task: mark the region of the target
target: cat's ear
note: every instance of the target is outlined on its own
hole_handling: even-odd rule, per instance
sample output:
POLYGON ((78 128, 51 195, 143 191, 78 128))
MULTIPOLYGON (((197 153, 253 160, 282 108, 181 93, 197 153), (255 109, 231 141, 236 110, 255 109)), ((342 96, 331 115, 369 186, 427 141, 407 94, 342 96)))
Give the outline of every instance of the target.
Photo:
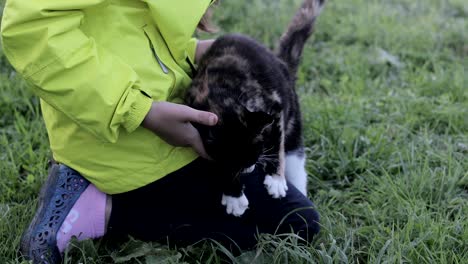
POLYGON ((270 125, 274 121, 274 117, 270 114, 260 111, 253 112, 247 111, 246 117, 248 125, 253 129, 255 133, 261 132, 266 126, 270 125))

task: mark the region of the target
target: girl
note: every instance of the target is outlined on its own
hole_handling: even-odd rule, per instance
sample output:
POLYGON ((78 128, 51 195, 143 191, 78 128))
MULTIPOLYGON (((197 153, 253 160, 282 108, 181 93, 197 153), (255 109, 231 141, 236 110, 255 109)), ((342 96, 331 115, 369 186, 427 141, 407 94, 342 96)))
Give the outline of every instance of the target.
POLYGON ((4 50, 11 63, 41 99, 41 106, 53 156, 58 163, 53 165, 39 197, 38 209, 21 241, 21 253, 35 263, 58 263, 72 236, 82 239, 101 237, 106 234, 132 236, 145 240, 162 240, 182 245, 206 238, 215 239, 226 245, 247 249, 254 246, 257 233, 294 232, 309 241, 319 230, 317 213, 309 200, 290 184, 286 198, 271 199, 260 180, 264 177, 246 177, 246 193, 250 202, 250 209, 240 218, 226 214, 225 209, 219 202, 221 191, 217 184, 216 164, 211 163, 205 152, 198 133, 191 123, 196 122, 207 125, 216 125, 217 119, 215 114, 195 110, 181 104, 192 75, 201 56, 211 46, 212 40, 199 41, 191 37, 196 28, 207 29, 206 18, 202 18, 210 4, 211 0, 76 0, 72 1, 52 0, 25 1, 21 0, 8 0, 5 7, 1 32, 4 50))

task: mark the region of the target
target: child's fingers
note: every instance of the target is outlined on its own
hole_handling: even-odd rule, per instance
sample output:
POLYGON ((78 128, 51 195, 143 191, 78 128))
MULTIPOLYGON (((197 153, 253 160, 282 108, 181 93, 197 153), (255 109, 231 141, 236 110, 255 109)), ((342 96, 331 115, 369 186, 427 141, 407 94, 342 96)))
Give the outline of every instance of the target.
POLYGON ((206 152, 200 136, 197 130, 195 129, 194 128, 196 135, 197 136, 193 137, 191 144, 192 148, 202 157, 206 159, 211 160, 211 159, 206 152))
POLYGON ((218 118, 216 114, 209 112, 197 110, 189 107, 188 107, 184 109, 187 120, 187 121, 191 122, 195 122, 201 124, 209 126, 214 126, 218 122, 218 118))

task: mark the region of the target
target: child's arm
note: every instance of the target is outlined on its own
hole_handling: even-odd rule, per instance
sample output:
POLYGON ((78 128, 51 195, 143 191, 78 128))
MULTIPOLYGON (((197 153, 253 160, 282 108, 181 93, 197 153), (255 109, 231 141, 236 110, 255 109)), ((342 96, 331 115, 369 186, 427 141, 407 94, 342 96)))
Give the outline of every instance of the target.
POLYGON ((14 67, 32 87, 34 92, 45 102, 64 114, 76 123, 103 141, 116 142, 121 128, 131 132, 139 126, 152 105, 152 99, 144 94, 148 94, 140 84, 139 76, 131 67, 104 47, 98 44, 80 29, 85 18, 84 10, 103 4, 106 0, 75 0, 71 1, 55 0, 32 1, 18 0, 7 0, 2 21, 1 35, 5 54, 14 67))

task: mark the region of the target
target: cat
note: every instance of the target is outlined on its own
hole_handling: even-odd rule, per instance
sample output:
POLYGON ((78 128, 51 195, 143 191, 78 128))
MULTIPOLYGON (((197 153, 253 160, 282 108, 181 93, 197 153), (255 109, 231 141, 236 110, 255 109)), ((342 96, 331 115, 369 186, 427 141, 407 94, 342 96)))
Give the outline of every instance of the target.
POLYGON ((248 209, 248 200, 243 191, 243 186, 240 180, 240 174, 249 173, 256 169, 261 169, 265 174, 264 184, 269 194, 275 198, 285 197, 288 188, 286 179, 306 196, 307 192, 307 174, 305 170, 305 156, 302 135, 301 113, 295 87, 296 74, 305 43, 313 31, 314 23, 326 0, 305 0, 280 39, 276 54, 249 37, 238 34, 229 34, 219 37, 203 56, 186 97, 186 104, 196 109, 213 112, 218 115, 219 120, 216 126, 211 127, 198 124, 194 124, 201 136, 206 151, 223 170, 223 189, 222 204, 226 206, 227 213, 239 217, 248 209))

